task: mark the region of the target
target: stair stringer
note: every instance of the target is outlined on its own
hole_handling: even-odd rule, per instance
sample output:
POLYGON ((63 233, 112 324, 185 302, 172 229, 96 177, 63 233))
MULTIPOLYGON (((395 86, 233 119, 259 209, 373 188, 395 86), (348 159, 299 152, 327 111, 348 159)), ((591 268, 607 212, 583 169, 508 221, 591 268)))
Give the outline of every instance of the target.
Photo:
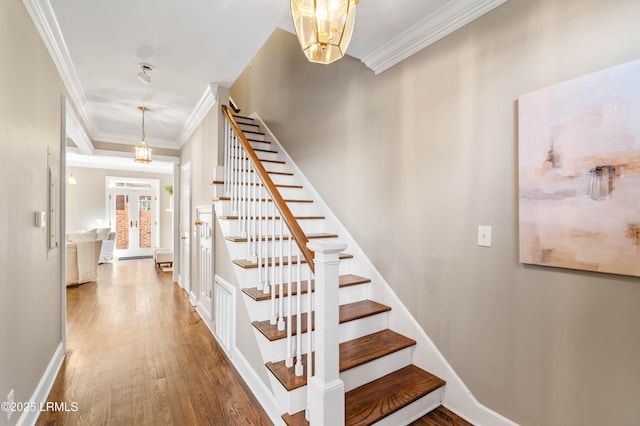
MULTIPOLYGON (((464 419, 474 424, 490 426, 517 426, 516 423, 485 406, 476 399, 421 326, 372 263, 347 229, 333 213, 327 204, 270 129, 257 113, 253 112, 250 116, 260 124, 265 133, 265 139, 270 140, 287 163, 289 171, 293 172, 309 197, 314 200, 314 206, 316 213, 325 216, 325 227, 340 235, 340 240, 347 244, 349 253, 354 255, 351 267, 351 273, 367 277, 371 279, 368 289, 370 299, 391 307, 388 317, 388 326, 396 332, 409 336, 418 342, 413 349, 412 358, 413 364, 440 377, 447 382, 441 401, 450 410, 464 419)), ((423 416, 427 411, 414 413, 411 421, 423 416)))

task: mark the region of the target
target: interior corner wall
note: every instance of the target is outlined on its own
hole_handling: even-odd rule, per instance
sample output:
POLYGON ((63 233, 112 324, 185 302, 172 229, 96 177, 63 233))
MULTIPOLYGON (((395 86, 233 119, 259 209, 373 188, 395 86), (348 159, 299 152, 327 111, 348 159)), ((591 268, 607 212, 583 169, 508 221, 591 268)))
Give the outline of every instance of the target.
POLYGON ((518 261, 517 100, 520 95, 640 57, 640 2, 633 0, 511 0, 378 76, 348 56, 329 66, 306 63, 295 36, 277 29, 231 88, 231 96, 245 112, 258 112, 479 401, 490 408, 523 425, 633 425, 640 419, 640 308, 640 282, 638 278, 523 265, 518 261), (493 248, 482 248, 477 245, 477 225, 493 225, 493 248))
MULTIPOLYGON (((0 206, 0 328, 0 401, 4 402, 11 389, 15 389, 15 402, 30 400, 62 340, 60 307, 62 294, 60 249, 49 251, 47 229, 35 227, 35 211, 48 211, 47 149, 51 153, 54 163, 60 163, 62 114, 61 109, 61 95, 65 95, 65 89, 50 56, 21 0, 5 0, 0 3, 0 76, 2 91, 0 97, 0 156, 4 164, 0 168, 0 178, 3 183, 3 201, 0 206)), ((3 410, 1 423, 15 425, 21 414, 15 412, 8 423, 3 410)))
MULTIPOLYGON (((191 175, 192 213, 198 205, 211 204, 213 199, 213 189, 210 184, 215 178, 214 173, 216 166, 222 164, 224 150, 219 148, 222 144, 224 132, 219 132, 223 118, 220 112, 220 104, 216 103, 181 149, 181 164, 191 163, 191 175)), ((252 326, 240 291, 238 291, 236 305, 236 346, 261 379, 268 385, 268 379, 253 332, 252 326)), ((221 238, 222 232, 216 221, 215 226, 214 269, 216 274, 237 288, 240 288, 226 246, 225 241, 221 238)), ((191 237, 191 272, 196 271, 195 258, 196 249, 195 245, 196 239, 191 237)), ((218 95, 224 95, 227 89, 219 88, 218 95)), ((192 218, 196 216, 193 212, 192 218)))
POLYGON ((159 234, 160 239, 157 243, 157 247, 172 248, 172 212, 167 210, 170 205, 170 196, 165 187, 173 185, 173 174, 152 173, 80 167, 67 167, 67 174, 73 174, 77 181, 75 185, 66 184, 67 209, 66 214, 66 228, 68 232, 86 231, 90 229, 109 226, 105 208, 106 196, 106 176, 131 178, 152 179, 159 179, 159 202, 157 206, 159 210, 160 225, 159 234), (103 221, 103 225, 97 224, 99 220, 103 221))

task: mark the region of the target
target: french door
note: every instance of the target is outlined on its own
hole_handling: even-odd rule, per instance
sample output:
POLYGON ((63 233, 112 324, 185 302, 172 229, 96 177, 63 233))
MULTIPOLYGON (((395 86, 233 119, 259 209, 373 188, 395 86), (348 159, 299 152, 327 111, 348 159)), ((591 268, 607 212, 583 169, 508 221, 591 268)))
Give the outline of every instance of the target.
POLYGON ((112 229, 116 230, 115 257, 137 257, 152 256, 154 248, 158 246, 157 242, 158 234, 157 192, 146 185, 139 185, 139 187, 134 187, 130 184, 123 187, 113 187, 109 189, 110 212, 109 216, 112 229))

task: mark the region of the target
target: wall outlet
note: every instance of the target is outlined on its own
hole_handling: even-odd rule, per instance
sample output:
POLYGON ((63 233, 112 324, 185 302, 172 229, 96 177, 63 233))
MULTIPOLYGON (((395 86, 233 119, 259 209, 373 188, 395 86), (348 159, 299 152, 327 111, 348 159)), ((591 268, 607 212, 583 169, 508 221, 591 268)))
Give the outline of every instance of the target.
POLYGON ((490 226, 484 226, 480 225, 482 226, 478 226, 478 246, 485 247, 491 247, 492 243, 492 227, 490 226))
POLYGON ((15 399, 14 396, 14 389, 12 389, 7 396, 6 402, 10 405, 6 408, 8 408, 6 412, 7 416, 7 422, 11 419, 13 412, 11 409, 15 399))

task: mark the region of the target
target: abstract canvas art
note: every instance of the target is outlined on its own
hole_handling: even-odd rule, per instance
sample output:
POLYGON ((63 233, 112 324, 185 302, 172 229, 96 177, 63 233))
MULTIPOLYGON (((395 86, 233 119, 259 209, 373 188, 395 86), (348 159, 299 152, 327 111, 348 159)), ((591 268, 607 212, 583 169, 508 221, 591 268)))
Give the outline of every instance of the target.
POLYGON ((519 245, 520 261, 524 263, 628 275, 640 276, 640 60, 631 62, 521 96, 518 101, 519 119, 519 245))

